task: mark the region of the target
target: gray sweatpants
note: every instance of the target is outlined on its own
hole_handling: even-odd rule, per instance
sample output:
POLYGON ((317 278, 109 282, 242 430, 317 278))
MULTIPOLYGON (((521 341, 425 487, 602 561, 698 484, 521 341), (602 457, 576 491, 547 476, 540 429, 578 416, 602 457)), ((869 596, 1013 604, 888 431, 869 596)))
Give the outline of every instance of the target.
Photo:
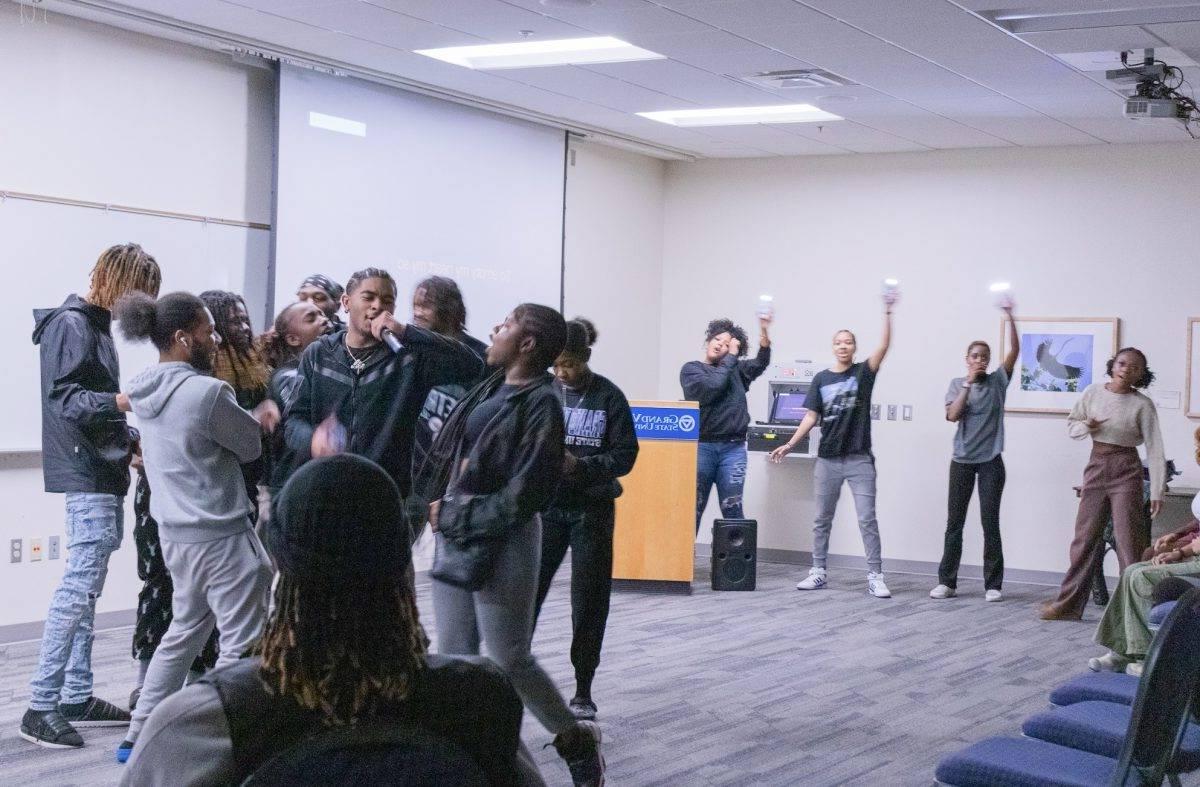
POLYGON ((260 636, 266 619, 267 593, 273 573, 265 550, 248 521, 244 532, 201 543, 184 543, 162 540, 163 557, 174 586, 171 622, 151 660, 126 739, 135 742, 148 716, 162 700, 182 688, 190 666, 203 647, 215 626, 220 633, 220 653, 215 667, 219 668, 240 659, 260 636))
POLYGON ((559 734, 576 726, 576 721, 555 684, 531 653, 534 605, 538 586, 541 550, 541 521, 536 514, 532 519, 516 528, 498 555, 493 575, 482 589, 472 592, 436 580, 432 580, 432 597, 436 619, 438 652, 447 655, 480 655, 481 639, 486 655, 506 673, 526 707, 549 732, 559 734))
POLYGON ((817 458, 814 471, 814 485, 817 502, 817 513, 814 524, 813 566, 819 568, 826 568, 829 539, 833 520, 843 483, 848 482, 852 493, 869 571, 882 572, 881 545, 875 510, 876 488, 876 471, 873 457, 868 454, 852 454, 841 458, 817 458))

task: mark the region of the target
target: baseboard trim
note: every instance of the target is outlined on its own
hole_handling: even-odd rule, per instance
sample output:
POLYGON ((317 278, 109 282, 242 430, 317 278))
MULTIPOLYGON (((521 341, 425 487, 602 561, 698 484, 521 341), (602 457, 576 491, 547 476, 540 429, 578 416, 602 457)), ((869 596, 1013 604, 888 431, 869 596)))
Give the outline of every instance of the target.
MULTIPOLYGON (((1059 572, 1015 569, 1006 569, 1004 577, 1006 583, 1018 583, 1057 587, 1061 585, 1064 575, 1059 572)), ((789 565, 811 565, 812 555, 809 551, 760 548, 756 551, 759 562, 789 565)), ((886 573, 898 573, 937 576, 938 563, 928 561, 884 559, 886 573)), ((864 558, 860 556, 829 554, 826 564, 831 568, 853 568, 865 570, 864 558)), ((960 579, 983 581, 983 566, 962 564, 958 575, 960 579)), ((711 544, 697 543, 695 547, 696 557, 705 560, 711 559, 711 544)), ((1109 577, 1110 581, 1116 582, 1117 577, 1109 577)))
MULTIPOLYGON (((30 641, 40 641, 43 633, 44 621, 33 622, 0 626, 0 644, 11 644, 30 641)), ((104 612, 95 614, 94 631, 100 631, 133 626, 136 620, 136 609, 123 610, 104 612)))

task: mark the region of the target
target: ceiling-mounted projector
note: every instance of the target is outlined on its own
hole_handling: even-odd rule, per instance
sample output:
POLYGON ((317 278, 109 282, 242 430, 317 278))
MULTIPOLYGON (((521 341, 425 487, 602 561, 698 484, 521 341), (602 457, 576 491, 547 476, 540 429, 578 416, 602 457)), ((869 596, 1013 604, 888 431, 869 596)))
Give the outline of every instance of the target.
POLYGON ((1177 120, 1188 120, 1190 116, 1189 110, 1177 100, 1170 98, 1145 98, 1136 96, 1126 99, 1123 115, 1127 118, 1137 120, 1154 120, 1158 119, 1177 120))

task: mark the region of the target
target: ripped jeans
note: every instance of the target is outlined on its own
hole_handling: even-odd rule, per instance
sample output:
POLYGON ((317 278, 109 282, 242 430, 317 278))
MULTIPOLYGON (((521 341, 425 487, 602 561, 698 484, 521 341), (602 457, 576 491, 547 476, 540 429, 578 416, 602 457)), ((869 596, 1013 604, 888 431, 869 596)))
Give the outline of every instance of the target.
POLYGON ((698 442, 697 469, 696 533, 698 533, 701 518, 712 487, 716 483, 722 517, 728 519, 743 519, 743 491, 747 465, 747 450, 744 442, 698 442))
POLYGON ((99 493, 66 493, 66 511, 67 561, 62 579, 53 597, 44 628, 37 672, 31 683, 30 708, 36 711, 56 710, 59 703, 78 704, 92 697, 93 678, 91 661, 96 603, 105 583, 110 555, 120 547, 123 534, 124 497, 99 493))

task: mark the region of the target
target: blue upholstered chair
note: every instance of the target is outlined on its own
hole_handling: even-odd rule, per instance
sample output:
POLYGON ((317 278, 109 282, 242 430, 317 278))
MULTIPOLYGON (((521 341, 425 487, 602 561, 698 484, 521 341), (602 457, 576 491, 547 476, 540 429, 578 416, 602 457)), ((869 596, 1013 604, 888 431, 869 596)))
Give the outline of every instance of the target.
POLYGON ((998 785, 1030 787, 1101 785, 1160 785, 1176 762, 1200 677, 1200 589, 1193 589, 1180 599, 1152 643, 1142 678, 1115 758, 1034 738, 990 738, 943 758, 935 771, 938 783, 960 787, 992 787, 998 785))

